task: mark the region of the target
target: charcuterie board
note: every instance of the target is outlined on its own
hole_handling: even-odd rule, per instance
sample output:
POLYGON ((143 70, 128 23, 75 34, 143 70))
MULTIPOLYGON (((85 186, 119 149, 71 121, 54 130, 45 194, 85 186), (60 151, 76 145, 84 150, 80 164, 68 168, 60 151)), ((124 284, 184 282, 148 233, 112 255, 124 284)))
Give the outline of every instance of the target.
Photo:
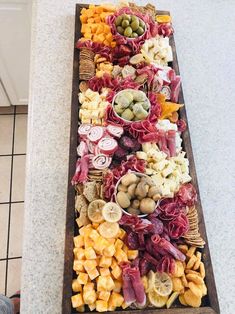
POLYGON ((184 102, 182 87, 179 80, 179 69, 169 11, 155 11, 159 38, 157 43, 149 41, 154 37, 154 25, 133 7, 128 9, 98 8, 93 6, 77 4, 75 20, 75 40, 71 113, 70 151, 66 223, 64 277, 62 312, 66 314, 81 311, 85 313, 93 312, 138 313, 220 313, 198 186, 189 132, 185 107, 184 102), (160 161, 164 164, 165 178, 160 190, 156 188, 160 171, 155 157, 149 157, 150 152, 161 157, 160 161), (169 171, 180 164, 183 174, 182 181, 177 186, 167 180, 173 176, 169 171), (156 53, 151 61, 150 51, 151 45, 163 45, 167 54, 156 53), (99 108, 97 115, 88 111, 86 100, 96 96, 95 108, 99 108), (101 80, 106 71, 113 75, 117 69, 117 81, 101 80), (134 54, 133 50, 125 51, 142 40, 142 50, 134 54), (124 54, 116 56, 113 52, 116 45, 115 40, 123 48, 124 54), (89 170, 84 176, 84 164, 88 154, 87 163, 89 170), (159 79, 150 82, 151 72, 159 79), (169 72, 159 75, 161 66, 169 72), (94 181, 99 188, 94 197, 94 181), (182 143, 176 140, 177 131, 182 139, 182 143), (144 133, 139 132, 140 125, 148 131, 144 133), (85 216, 82 206, 83 201, 87 207, 85 216), (166 188, 170 183, 174 185, 169 192, 166 188), (98 86, 109 87, 108 93, 98 86), (171 103, 171 114, 166 109, 171 103), (169 207, 174 208, 174 213, 169 213, 169 207), (120 163, 124 167, 127 171, 120 170, 120 163), (94 40, 102 45, 90 44, 94 40), (135 282, 141 277, 137 288, 135 282), (165 142, 159 138, 165 136, 165 142), (189 162, 189 174, 186 170, 189 162), (174 123, 177 127, 169 128, 174 123), (118 178, 113 179, 113 172, 118 178), (156 101, 152 94, 157 95, 156 101), (164 124, 164 120, 171 121, 164 124))

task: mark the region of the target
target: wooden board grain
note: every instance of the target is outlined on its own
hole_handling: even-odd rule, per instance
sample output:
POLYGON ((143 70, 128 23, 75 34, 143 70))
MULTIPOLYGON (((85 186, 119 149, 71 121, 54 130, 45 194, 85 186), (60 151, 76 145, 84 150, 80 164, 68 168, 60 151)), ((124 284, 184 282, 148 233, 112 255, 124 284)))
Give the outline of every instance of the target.
MULTIPOLYGON (((62 306, 62 314, 79 313, 71 308, 71 303, 70 299, 72 295, 72 290, 71 288, 73 276, 73 238, 76 227, 74 223, 75 217, 74 207, 75 199, 75 195, 74 188, 71 184, 71 179, 74 173, 76 164, 77 154, 76 150, 77 144, 78 111, 79 107, 78 99, 79 85, 79 50, 74 48, 73 76, 72 91, 71 114, 70 148, 68 187, 66 219, 65 251, 64 268, 63 295, 62 306)), ((186 307, 182 307, 178 302, 170 309, 150 309, 138 310, 130 309, 112 312, 118 314, 124 313, 139 314, 143 313, 150 314, 205 314, 220 313, 216 288, 211 261, 210 253, 207 238, 205 225, 199 191, 195 166, 192 150, 189 127, 187 130, 182 134, 183 142, 183 148, 186 152, 189 160, 190 170, 192 181, 198 193, 198 200, 197 207, 199 218, 199 226, 200 232, 206 243, 205 247, 202 252, 206 270, 206 284, 208 288, 208 294, 203 301, 203 306, 197 309, 186 307)), ((74 47, 81 34, 80 13, 81 9, 89 5, 84 4, 76 4, 75 23, 74 47)), ((176 74, 180 74, 175 45, 174 37, 171 37, 170 42, 173 52, 173 61, 172 66, 176 73, 176 74)), ((187 122, 186 106, 180 109, 180 117, 187 122)), ((183 90, 181 85, 179 97, 179 103, 184 103, 183 90)), ((158 15, 169 14, 169 11, 158 11, 158 15)), ((83 312, 87 314, 92 312, 83 312)))

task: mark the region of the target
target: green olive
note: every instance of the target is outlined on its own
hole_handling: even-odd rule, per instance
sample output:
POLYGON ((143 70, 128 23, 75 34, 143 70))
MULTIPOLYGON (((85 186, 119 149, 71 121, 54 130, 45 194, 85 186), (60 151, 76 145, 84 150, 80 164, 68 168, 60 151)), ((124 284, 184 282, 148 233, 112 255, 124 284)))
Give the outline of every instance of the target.
POLYGON ((122 16, 118 16, 115 21, 115 25, 118 26, 120 26, 122 22, 122 16))
POLYGON ((126 120, 131 121, 134 117, 134 115, 132 111, 128 108, 125 110, 124 111, 121 115, 122 118, 126 120))
POLYGON ((144 29, 141 27, 139 27, 136 31, 136 32, 139 36, 143 34, 144 33, 144 29))
POLYGON ((129 26, 129 21, 127 20, 123 20, 121 25, 124 29, 129 26))
POLYGON ((136 21, 134 20, 139 20, 139 18, 137 16, 133 15, 131 17, 131 22, 136 21))
POLYGON ((121 15, 123 20, 125 19, 126 20, 130 21, 131 20, 131 16, 127 14, 123 14, 121 15))
POLYGON ((139 28, 139 20, 136 20, 132 22, 131 25, 132 30, 135 31, 139 28))
POLYGON ((137 38, 138 36, 139 35, 135 32, 133 32, 131 37, 133 38, 137 38))
POLYGON ((140 18, 139 21, 139 26, 143 28, 144 30, 145 28, 145 24, 140 18))
POLYGON ((122 35, 124 34, 124 29, 120 26, 118 26, 117 29, 118 33, 122 35))
POLYGON ((129 26, 125 29, 124 34, 126 37, 131 37, 132 33, 132 28, 129 26))

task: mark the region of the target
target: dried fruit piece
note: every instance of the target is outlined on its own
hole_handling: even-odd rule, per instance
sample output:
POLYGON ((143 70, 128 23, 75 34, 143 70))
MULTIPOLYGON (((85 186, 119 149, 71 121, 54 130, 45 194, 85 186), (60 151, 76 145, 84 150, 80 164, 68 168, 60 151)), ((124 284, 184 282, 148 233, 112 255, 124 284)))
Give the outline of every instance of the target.
POLYGON ((103 220, 102 210, 106 202, 100 199, 99 200, 95 200, 89 204, 88 209, 88 215, 89 219, 93 222, 98 223, 102 222, 103 220))
POLYGON ((98 230, 103 237, 108 239, 113 238, 114 238, 118 235, 119 231, 119 224, 115 222, 114 223, 108 222, 103 222, 98 228, 98 230))

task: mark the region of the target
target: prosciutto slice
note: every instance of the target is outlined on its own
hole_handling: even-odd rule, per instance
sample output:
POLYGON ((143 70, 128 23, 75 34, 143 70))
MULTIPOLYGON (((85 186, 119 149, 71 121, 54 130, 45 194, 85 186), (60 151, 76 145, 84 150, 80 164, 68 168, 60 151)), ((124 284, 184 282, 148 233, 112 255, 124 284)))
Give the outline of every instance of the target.
POLYGON ((176 131, 174 130, 170 130, 169 131, 168 130, 166 134, 167 146, 169 150, 170 156, 171 157, 177 156, 176 155, 176 131))
POLYGON ((77 160, 75 173, 71 181, 72 185, 75 185, 79 183, 83 183, 87 181, 88 177, 89 164, 90 160, 90 155, 86 155, 77 160))
MULTIPOLYGON (((171 255, 178 260, 183 261, 186 259, 185 255, 175 247, 168 241, 166 239, 162 238, 158 235, 153 235, 151 238, 152 243, 154 247, 158 252, 159 249, 163 249, 163 250, 171 255)), ((162 254, 165 255, 167 254, 162 254)))

